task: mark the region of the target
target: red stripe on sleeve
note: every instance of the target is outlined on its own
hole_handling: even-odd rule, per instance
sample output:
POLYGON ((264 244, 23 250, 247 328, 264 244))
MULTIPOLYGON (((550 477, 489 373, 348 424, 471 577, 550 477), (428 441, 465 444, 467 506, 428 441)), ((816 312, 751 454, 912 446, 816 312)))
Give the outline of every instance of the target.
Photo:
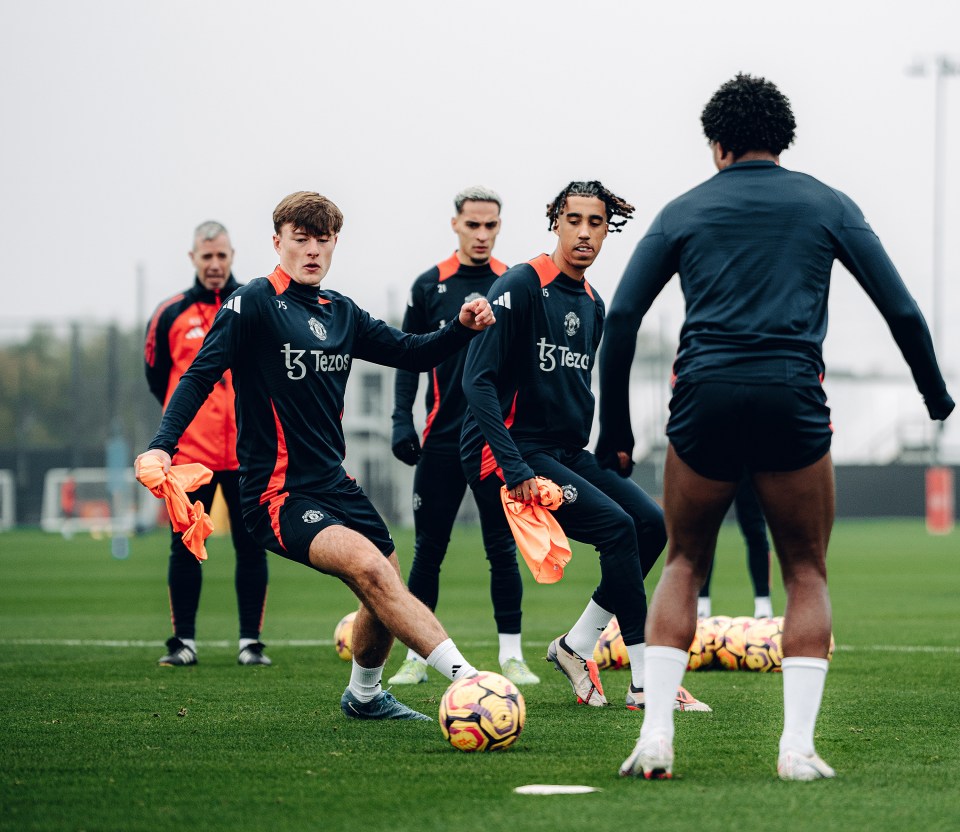
POLYGON ((183 299, 184 294, 182 293, 171 298, 160 306, 156 311, 150 322, 144 348, 144 354, 146 363, 151 367, 155 366, 156 352, 156 332, 159 320, 163 312, 172 305, 183 299))
MULTIPOLYGON (((504 479, 502 471, 492 453, 489 443, 485 443, 481 453, 480 480, 484 479, 492 473, 496 472, 497 476, 502 480, 504 479)), ((515 417, 517 393, 515 393, 510 410, 504 422, 504 426, 509 430, 514 421, 515 417)))
POLYGON ((285 479, 289 458, 283 428, 272 400, 271 407, 274 415, 277 440, 276 462, 265 492, 260 496, 260 504, 269 503, 268 510, 271 520, 271 525, 278 542, 286 549, 281 536, 279 520, 279 512, 289 493, 282 490, 285 484, 285 479))
POLYGON ((422 437, 421 444, 425 444, 431 428, 432 424, 436 417, 440 406, 440 393, 438 376, 435 367, 431 372, 433 387, 433 395, 434 401, 430 412, 427 417, 424 431, 422 437))

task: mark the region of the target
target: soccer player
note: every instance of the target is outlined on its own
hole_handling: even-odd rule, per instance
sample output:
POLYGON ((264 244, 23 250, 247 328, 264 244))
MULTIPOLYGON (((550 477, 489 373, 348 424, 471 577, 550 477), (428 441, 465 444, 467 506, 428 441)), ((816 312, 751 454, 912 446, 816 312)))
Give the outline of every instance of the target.
POLYGON ((750 473, 775 543, 787 595, 783 643, 784 726, 779 745, 778 774, 784 780, 810 780, 835 776, 814 748, 814 729, 824 688, 832 623, 826 576, 826 550, 835 511, 830 416, 821 382, 824 369, 821 347, 826 330, 828 293, 833 260, 840 259, 879 309, 910 368, 932 419, 944 420, 955 407, 939 370, 924 318, 861 211, 849 197, 807 175, 780 167, 780 155, 794 140, 795 121, 788 99, 768 80, 741 74, 719 87, 700 117, 719 173, 664 207, 636 248, 612 302, 601 366, 601 429, 596 453, 610 467, 633 446, 627 389, 636 331, 645 312, 673 274, 679 272, 686 304, 667 430, 669 442, 664 475, 664 508, 670 544, 668 557, 647 618, 646 709, 638 743, 620 769, 622 775, 670 778, 674 759, 671 696, 683 677, 696 620, 696 597, 713 556, 717 532, 744 469, 750 473))
POLYGON ((481 298, 462 304, 458 315, 441 330, 425 335, 407 335, 376 320, 339 292, 320 289, 320 283, 329 270, 343 220, 338 207, 316 192, 296 192, 283 199, 274 211, 274 246, 281 262, 273 273, 239 288, 219 312, 196 359, 178 383, 150 448, 139 458, 156 454, 166 467, 182 433, 227 368, 233 372, 239 428, 237 451, 243 472, 241 495, 246 526, 260 544, 280 555, 341 579, 361 600, 353 631, 354 658, 350 682, 341 699, 344 715, 361 719, 430 719, 399 702, 381 687, 382 672, 394 635, 428 659, 428 663, 452 680, 476 674, 430 611, 404 588, 391 535, 360 487, 342 468, 345 447, 341 421, 345 387, 353 361, 361 359, 414 371, 426 370, 465 346, 474 334, 495 322, 488 302, 481 298))
MULTIPOLYGON (((434 611, 438 602, 440 569, 447 550, 453 525, 467 485, 460 461, 460 437, 466 405, 462 384, 465 352, 461 351, 430 371, 425 397, 426 423, 421 442, 414 427, 412 412, 420 375, 398 369, 396 376, 392 439, 393 454, 404 463, 417 466, 412 487, 416 543, 408 581, 409 590, 434 611)), ((469 187, 454 197, 455 214, 450 223, 459 240, 456 253, 418 277, 412 287, 402 326, 404 332, 425 333, 438 329, 455 316, 463 301, 486 296, 492 282, 508 268, 491 256, 500 227, 501 197, 486 187, 469 187)), ((524 661, 521 642, 521 602, 523 589, 512 535, 502 522, 503 510, 499 497, 491 502, 478 501, 484 544, 491 574, 490 589, 499 641, 499 661, 503 675, 518 685, 537 684, 539 679, 524 661)), ((411 649, 395 675, 387 681, 392 685, 427 682, 426 661, 411 649)))
MULTIPOLYGON (((738 484, 734 500, 736 518, 747 548, 747 563, 754 592, 754 618, 773 617, 773 612, 770 591, 770 549, 764 517, 756 492, 749 477, 743 477, 738 484)), ((710 590, 713 566, 711 561, 697 601, 697 618, 707 618, 711 617, 711 605, 710 590)))
MULTIPOLYGON (((236 556, 235 584, 239 614, 239 664, 244 665, 271 665, 260 639, 267 591, 268 573, 265 549, 252 538, 244 525, 240 499, 232 373, 226 370, 181 437, 174 463, 201 463, 213 471, 213 480, 189 495, 191 502, 200 500, 208 513, 219 484, 229 513, 231 534, 236 556)), ((148 325, 144 349, 146 381, 162 407, 166 407, 179 380, 195 358, 222 303, 240 287, 231 270, 234 252, 226 227, 217 222, 207 221, 195 228, 190 259, 196 273, 193 286, 159 304, 148 325)), ((182 534, 173 532, 168 570, 168 589, 174 635, 167 642, 167 653, 158 660, 162 666, 180 666, 197 664, 196 619, 202 583, 202 566, 183 544, 182 534)))
MULTIPOLYGON (((594 707, 607 704, 593 656, 595 642, 614 614, 618 618, 631 665, 632 679, 625 698, 628 708, 643 708, 644 689, 643 635, 647 607, 643 580, 666 543, 661 508, 632 481, 599 467, 592 453, 585 450, 594 415, 591 374, 604 323, 604 303, 585 278, 585 272, 594 262, 609 231, 619 231, 635 208, 596 181, 569 183, 547 207, 548 227, 559 239, 552 255, 544 254, 508 270, 490 289, 491 302, 497 309, 498 325, 479 336, 469 347, 462 381, 469 406, 463 429, 461 453, 468 481, 479 502, 497 502, 504 483, 514 498, 526 502, 539 498, 535 476, 543 476, 563 488, 564 502, 554 515, 568 537, 596 546, 600 556, 601 580, 586 608, 570 630, 550 643, 547 658, 569 679, 578 701, 594 707)), ((674 689, 677 708, 710 710, 683 690, 674 689)))

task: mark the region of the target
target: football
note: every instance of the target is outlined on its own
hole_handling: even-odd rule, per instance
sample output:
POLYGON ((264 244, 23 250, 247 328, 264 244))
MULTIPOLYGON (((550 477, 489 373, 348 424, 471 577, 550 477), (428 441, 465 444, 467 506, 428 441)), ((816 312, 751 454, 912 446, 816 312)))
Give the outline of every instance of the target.
POLYGON ((732 619, 728 616, 717 615, 709 618, 698 620, 697 630, 701 643, 700 669, 712 668, 717 666, 717 652, 722 647, 724 634, 732 619))
POLYGON ((334 634, 334 643, 337 654, 343 661, 351 661, 352 657, 352 637, 353 623, 357 613, 358 612, 354 611, 346 615, 340 620, 336 626, 334 634))
POLYGON ((520 735, 525 719, 525 701, 518 688, 504 676, 491 672, 481 672, 477 676, 453 682, 442 696, 439 711, 439 723, 443 735, 455 749, 467 752, 497 751, 511 746, 520 735))
POLYGON ((753 617, 740 616, 732 619, 723 634, 721 643, 716 652, 716 658, 720 667, 730 670, 737 670, 741 668, 745 659, 746 643, 745 638, 746 630, 754 621, 753 617))
POLYGON ((782 654, 782 635, 783 617, 757 619, 746 628, 744 636, 744 655, 741 669, 762 672, 777 672, 781 670, 782 654))
POLYGON ((705 620, 698 620, 697 627, 691 644, 688 650, 688 661, 687 670, 692 671, 707 669, 712 665, 715 654, 712 642, 713 636, 707 633, 704 627, 705 620))
POLYGON ((629 659, 617 619, 614 617, 602 632, 594 649, 594 659, 599 669, 618 669, 629 667, 629 659))

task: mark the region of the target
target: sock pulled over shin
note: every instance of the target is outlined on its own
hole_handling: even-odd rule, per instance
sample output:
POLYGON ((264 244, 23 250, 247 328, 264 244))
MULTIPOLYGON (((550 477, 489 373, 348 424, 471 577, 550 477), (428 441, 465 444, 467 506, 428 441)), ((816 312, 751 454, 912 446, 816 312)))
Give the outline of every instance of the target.
POLYGON ((427 664, 451 680, 456 680, 473 676, 478 672, 463 656, 451 638, 447 638, 436 647, 427 658, 427 664))
POLYGON ((681 684, 688 660, 688 653, 681 649, 665 646, 654 646, 647 644, 644 654, 644 680, 645 702, 644 719, 640 735, 642 739, 660 737, 672 743, 674 735, 674 709, 677 691, 681 684))

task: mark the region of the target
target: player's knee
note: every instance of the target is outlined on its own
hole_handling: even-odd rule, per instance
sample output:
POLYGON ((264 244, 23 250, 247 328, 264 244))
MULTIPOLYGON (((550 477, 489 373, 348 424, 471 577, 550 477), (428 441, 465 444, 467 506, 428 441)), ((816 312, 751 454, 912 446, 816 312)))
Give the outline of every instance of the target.
POLYGON ((654 561, 667 543, 667 535, 665 523, 662 514, 655 517, 638 519, 635 526, 637 539, 641 551, 652 554, 654 561))
POLYGON ((359 552, 351 562, 345 577, 365 593, 376 595, 385 591, 398 580, 396 575, 386 558, 376 550, 359 552))
POLYGON ((429 565, 439 571, 440 565, 444 559, 449 542, 449 538, 443 539, 417 535, 414 551, 414 562, 422 567, 429 565))
POLYGON ((592 541, 601 554, 621 552, 632 549, 635 554, 638 543, 637 528, 632 517, 622 510, 608 512, 603 519, 601 530, 596 541, 592 541))
POLYGON ((491 571, 517 571, 516 549, 512 538, 509 545, 495 548, 487 548, 485 552, 491 571))
POLYGON ((825 558, 816 553, 812 553, 809 557, 801 558, 781 558, 781 568, 784 584, 788 589, 795 585, 802 587, 818 587, 827 583, 825 558))

